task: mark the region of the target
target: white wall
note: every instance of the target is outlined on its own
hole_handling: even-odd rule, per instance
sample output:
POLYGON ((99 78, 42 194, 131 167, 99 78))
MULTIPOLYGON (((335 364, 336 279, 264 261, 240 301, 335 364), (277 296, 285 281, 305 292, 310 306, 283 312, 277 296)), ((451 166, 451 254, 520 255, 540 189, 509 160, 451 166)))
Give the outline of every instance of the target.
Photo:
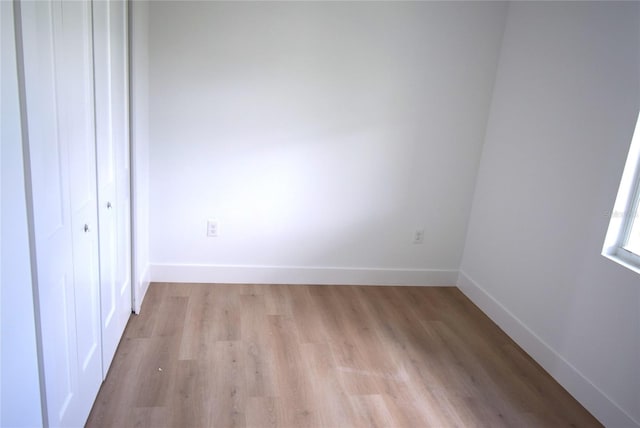
POLYGON ((0 5, 1 33, 1 115, 1 143, 0 147, 1 177, 0 227, 1 247, 0 270, 1 274, 0 303, 0 427, 34 427, 42 424, 34 313, 27 220, 19 104, 12 2, 2 1, 0 5))
POLYGON ((149 283, 149 130, 148 113, 149 107, 148 78, 148 1, 130 1, 130 68, 131 72, 130 83, 132 90, 130 96, 131 121, 132 189, 132 209, 133 273, 134 311, 138 313, 149 283))
POLYGON ((155 2, 150 5, 149 95, 150 99, 150 253, 153 280, 196 281, 452 284, 456 281, 507 6, 498 3, 316 2, 155 2), (205 234, 207 218, 219 220, 220 237, 208 239, 205 234), (411 244, 415 228, 425 228, 424 245, 411 244))
POLYGON ((464 254, 459 286, 599 419, 610 427, 639 426, 640 417, 640 280, 636 274, 600 256, 609 219, 640 104, 640 4, 606 2, 514 3, 510 6, 464 254))

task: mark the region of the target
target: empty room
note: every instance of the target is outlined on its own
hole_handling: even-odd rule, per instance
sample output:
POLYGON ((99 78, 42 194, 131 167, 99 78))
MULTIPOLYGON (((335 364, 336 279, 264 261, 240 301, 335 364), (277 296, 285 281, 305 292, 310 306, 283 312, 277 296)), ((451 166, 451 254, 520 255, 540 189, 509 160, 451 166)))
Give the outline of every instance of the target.
POLYGON ((640 220, 640 61, 640 1, 406 1, 0 0, 2 60, 1 168, 0 427, 585 427, 640 428, 640 220))

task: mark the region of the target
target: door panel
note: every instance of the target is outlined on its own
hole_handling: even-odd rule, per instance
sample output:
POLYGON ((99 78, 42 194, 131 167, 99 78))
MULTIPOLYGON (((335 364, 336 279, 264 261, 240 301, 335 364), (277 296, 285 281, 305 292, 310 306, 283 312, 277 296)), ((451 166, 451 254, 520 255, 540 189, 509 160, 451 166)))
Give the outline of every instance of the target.
MULTIPOLYGON (((63 50, 57 50, 59 84, 65 95, 60 100, 67 120, 61 127, 61 137, 66 139, 68 143, 71 214, 73 243, 73 266, 75 290, 75 315, 77 326, 77 353, 79 365, 81 388, 93 397, 97 394, 102 378, 101 332, 99 323, 100 309, 96 199, 96 167, 93 86, 93 68, 91 6, 89 2, 65 1, 61 3, 62 13, 58 22, 63 32, 63 50)), ((82 409, 87 415, 94 400, 87 400, 82 409)))
POLYGON ((125 1, 117 0, 110 2, 112 63, 113 75, 112 85, 114 138, 116 157, 117 213, 117 261, 116 280, 118 288, 117 299, 117 321, 119 336, 121 336, 132 312, 131 267, 130 171, 129 126, 128 94, 129 90, 128 81, 128 22, 127 5, 125 1))
POLYGON ((74 412, 69 407, 78 391, 77 364, 73 357, 77 346, 72 313, 68 313, 69 308, 73 308, 73 284, 70 212, 68 208, 68 170, 65 141, 58 138, 60 113, 57 107, 53 42, 56 37, 53 24, 53 4, 29 2, 21 5, 23 35, 24 71, 31 165, 31 174, 36 244, 37 272, 39 287, 41 326, 42 331, 45 381, 49 419, 51 425, 61 425, 74 412))
POLYGON ((102 319, 103 373, 105 377, 131 312, 129 177, 129 152, 127 96, 127 27, 126 2, 114 0, 95 2, 93 8, 94 32, 94 60, 96 91, 96 109, 100 238, 100 271, 102 319))
POLYGON ((97 245, 94 134, 90 5, 85 2, 50 1, 22 2, 20 15, 23 42, 25 95, 29 143, 38 287, 48 419, 50 426, 79 426, 84 424, 101 383, 101 350, 97 245))
POLYGON ((100 235, 100 265, 101 315, 103 365, 102 374, 105 378, 119 339, 113 332, 113 320, 116 313, 116 242, 116 230, 115 197, 116 189, 114 165, 115 161, 115 155, 113 137, 113 128, 111 86, 111 63, 109 30, 110 22, 108 11, 109 7, 108 2, 103 1, 94 3, 93 11, 94 31, 94 58, 96 131, 97 169, 98 194, 99 202, 98 207, 100 235))

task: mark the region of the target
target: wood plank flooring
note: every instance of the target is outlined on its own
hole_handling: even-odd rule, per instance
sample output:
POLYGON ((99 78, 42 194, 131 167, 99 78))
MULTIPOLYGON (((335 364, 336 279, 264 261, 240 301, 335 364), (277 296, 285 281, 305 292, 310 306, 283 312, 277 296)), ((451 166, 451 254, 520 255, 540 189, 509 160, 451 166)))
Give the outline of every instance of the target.
POLYGON ((174 284, 152 283, 139 316, 132 316, 88 421, 88 427, 505 427, 587 427, 602 426, 456 288, 257 285, 174 284))

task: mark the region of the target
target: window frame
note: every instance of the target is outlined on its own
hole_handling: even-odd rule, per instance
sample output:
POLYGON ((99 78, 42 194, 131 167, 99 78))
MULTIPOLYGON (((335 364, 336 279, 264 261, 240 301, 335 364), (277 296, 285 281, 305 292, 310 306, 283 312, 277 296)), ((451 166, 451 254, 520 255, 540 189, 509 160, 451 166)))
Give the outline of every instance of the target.
POLYGON ((615 262, 640 274, 640 255, 626 248, 634 225, 634 220, 638 221, 637 227, 640 227, 640 112, 638 112, 636 123, 628 155, 626 161, 613 210, 609 214, 610 220, 603 248, 602 255, 615 262))

